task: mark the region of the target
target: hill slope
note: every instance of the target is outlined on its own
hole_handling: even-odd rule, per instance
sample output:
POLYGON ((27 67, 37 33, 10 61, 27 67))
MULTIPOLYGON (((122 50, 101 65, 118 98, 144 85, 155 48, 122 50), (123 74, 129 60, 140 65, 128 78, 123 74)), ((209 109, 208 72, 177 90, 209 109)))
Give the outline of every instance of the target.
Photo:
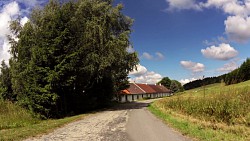
MULTIPOLYGON (((178 118, 183 121, 184 120, 186 124, 194 124, 199 130, 195 132, 201 132, 204 128, 204 130, 211 130, 211 136, 207 137, 204 135, 197 136, 190 133, 188 133, 192 131, 185 130, 185 133, 196 138, 203 140, 221 140, 226 138, 226 140, 246 140, 250 139, 250 128, 249 130, 250 122, 250 81, 245 82, 232 85, 226 86, 222 83, 214 84, 201 87, 183 92, 156 102, 150 107, 152 111, 158 111, 158 115, 161 114, 172 117, 177 120, 178 118), (217 135, 218 130, 221 134, 217 135), (229 137, 224 137, 227 135, 229 137)), ((206 131, 205 134, 209 133, 206 131)))

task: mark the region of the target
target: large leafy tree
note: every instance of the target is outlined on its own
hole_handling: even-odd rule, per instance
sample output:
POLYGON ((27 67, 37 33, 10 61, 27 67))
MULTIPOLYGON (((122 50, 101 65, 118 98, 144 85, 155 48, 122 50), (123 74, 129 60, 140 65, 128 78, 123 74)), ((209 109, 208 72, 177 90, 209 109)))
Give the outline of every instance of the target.
POLYGON ((112 100, 115 94, 127 84, 128 74, 138 62, 137 53, 128 53, 126 50, 130 44, 129 37, 131 30, 132 20, 121 13, 122 5, 112 6, 111 1, 95 0, 86 0, 72 1, 62 4, 55 0, 51 0, 43 9, 37 9, 33 11, 30 17, 30 21, 21 28, 19 20, 12 22, 11 27, 13 34, 20 40, 10 39, 12 46, 11 52, 12 56, 10 63, 12 74, 13 91, 17 96, 19 103, 27 107, 35 113, 38 113, 44 117, 59 115, 64 115, 73 112, 79 112, 93 108, 104 106, 112 100))
POLYGON ((168 77, 163 77, 165 78, 161 78, 163 79, 161 80, 156 84, 160 84, 164 86, 169 89, 170 89, 171 83, 171 79, 168 77))
POLYGON ((171 80, 170 89, 172 92, 180 92, 184 91, 184 89, 182 85, 179 81, 175 80, 171 80))

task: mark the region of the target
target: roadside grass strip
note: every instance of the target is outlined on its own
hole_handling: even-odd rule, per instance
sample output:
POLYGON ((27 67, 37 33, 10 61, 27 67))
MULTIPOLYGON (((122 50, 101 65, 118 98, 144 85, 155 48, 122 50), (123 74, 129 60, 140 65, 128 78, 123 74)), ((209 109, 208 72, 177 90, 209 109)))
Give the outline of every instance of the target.
MULTIPOLYGON (((157 106, 156 102, 152 104, 148 107, 148 108, 152 113, 161 119, 168 125, 181 132, 182 134, 191 138, 194 140, 207 141, 224 141, 222 140, 229 141, 243 141, 250 140, 250 135, 246 135, 249 133, 241 133, 243 134, 226 131, 222 130, 224 129, 214 129, 209 126, 206 126, 207 122, 196 120, 195 120, 191 117, 186 116, 175 113, 174 111, 161 109, 161 108, 157 106)), ((212 124, 214 123, 209 123, 212 124)), ((242 131, 244 130, 243 128, 242 131)))
POLYGON ((248 81, 241 83, 227 86, 223 83, 214 84, 178 93, 171 97, 165 98, 161 100, 155 102, 149 106, 149 110, 168 124, 182 133, 192 138, 203 141, 219 141, 223 140, 228 141, 250 141, 250 81, 248 81))
POLYGON ((38 135, 41 135, 52 132, 55 129, 63 126, 71 122, 72 122, 83 119, 84 118, 90 114, 84 114, 75 116, 69 117, 67 117, 62 119, 58 119, 40 120, 36 120, 36 123, 25 124, 20 127, 13 127, 5 129, 1 129, 0 132, 0 141, 17 141, 25 139, 30 137, 34 137, 38 135))

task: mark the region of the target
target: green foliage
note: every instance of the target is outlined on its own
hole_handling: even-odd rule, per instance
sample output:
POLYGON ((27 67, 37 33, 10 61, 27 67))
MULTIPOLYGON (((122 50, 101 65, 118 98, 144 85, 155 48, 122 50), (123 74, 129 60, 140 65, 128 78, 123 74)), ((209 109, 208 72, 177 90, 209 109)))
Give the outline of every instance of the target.
POLYGON ((239 68, 227 74, 226 74, 225 78, 225 82, 227 85, 239 83, 245 81, 250 80, 250 60, 248 57, 239 68))
POLYGON ((160 84, 164 86, 169 89, 170 89, 171 81, 172 80, 168 77, 164 77, 163 79, 162 77, 162 81, 161 79, 157 84, 159 85, 160 84))
POLYGON ((163 79, 161 80, 156 84, 161 85, 162 85, 169 89, 173 92, 182 92, 184 90, 183 87, 180 82, 176 80, 172 80, 168 77, 163 77, 165 78, 161 78, 163 79))
POLYGON ((107 105, 113 98, 115 93, 124 87, 128 82, 128 74, 138 62, 137 53, 128 53, 126 50, 130 44, 129 40, 130 28, 132 24, 132 20, 121 13, 122 6, 120 4, 113 8, 110 1, 90 0, 82 0, 75 2, 71 1, 66 3, 60 4, 57 0, 52 0, 42 9, 37 9, 33 11, 29 22, 22 27, 20 25, 20 21, 14 21, 10 26, 13 33, 20 39, 16 41, 10 38, 11 44, 11 51, 12 57, 10 61, 10 69, 11 67, 13 93, 17 96, 18 103, 43 117, 52 117, 66 115, 73 112, 76 113, 107 105))
POLYGON ((5 129, 13 128, 22 127, 36 123, 39 120, 35 118, 25 109, 21 108, 21 107, 10 102, 5 101, 1 100, 0 101, 0 130, 5 129))
POLYGON ((180 82, 176 80, 171 80, 170 89, 171 91, 175 93, 176 92, 180 92, 184 91, 184 90, 180 82))
POLYGON ((12 87, 11 78, 10 68, 6 65, 4 59, 1 64, 0 70, 1 68, 0 81, 0 99, 12 101, 15 101, 17 96, 13 95, 12 87))

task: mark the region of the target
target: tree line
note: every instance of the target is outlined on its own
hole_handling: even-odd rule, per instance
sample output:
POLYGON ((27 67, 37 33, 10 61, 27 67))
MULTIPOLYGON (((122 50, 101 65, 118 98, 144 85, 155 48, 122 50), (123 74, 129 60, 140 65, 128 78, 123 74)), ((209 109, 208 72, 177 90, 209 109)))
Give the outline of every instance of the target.
POLYGON ((30 15, 29 21, 23 26, 20 23, 20 18, 10 23, 10 28, 13 34, 8 36, 11 47, 10 51, 11 57, 9 61, 9 66, 3 61, 1 65, 0 84, 0 98, 11 101, 24 107, 30 110, 33 114, 42 118, 57 117, 80 113, 89 110, 106 106, 112 101, 118 91, 126 88, 128 83, 128 73, 135 67, 138 62, 138 58, 136 53, 130 53, 126 50, 131 44, 129 39, 133 20, 121 13, 122 5, 112 6, 112 0, 84 0, 72 1, 61 3, 56 0, 50 0, 48 4, 43 8, 36 8, 30 15))
POLYGON ((216 83, 225 82, 226 85, 229 85, 238 83, 243 82, 249 80, 250 80, 250 60, 248 57, 240 66, 240 67, 226 74, 221 75, 216 77, 209 77, 202 79, 196 80, 183 85, 184 89, 187 90, 203 86, 203 85, 207 85, 216 83))

